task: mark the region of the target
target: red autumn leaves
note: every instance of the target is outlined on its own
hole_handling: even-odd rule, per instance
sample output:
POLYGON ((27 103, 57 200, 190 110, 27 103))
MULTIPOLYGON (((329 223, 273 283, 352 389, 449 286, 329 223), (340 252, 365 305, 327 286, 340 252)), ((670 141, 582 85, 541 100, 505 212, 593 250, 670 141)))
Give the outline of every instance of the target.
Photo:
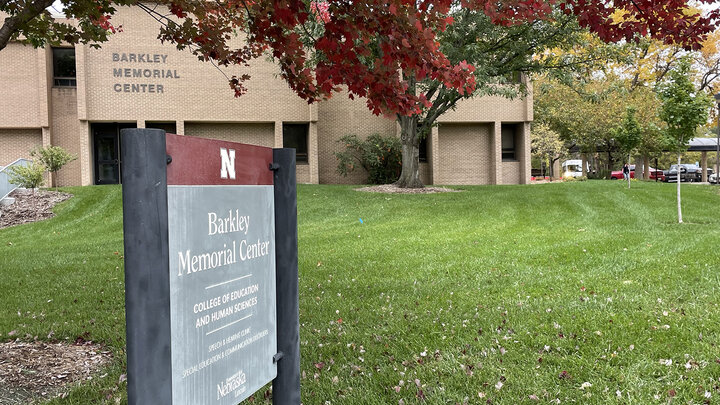
MULTIPOLYGON (((362 2, 326 1, 262 1, 195 2, 188 0, 176 0, 169 4, 174 15, 184 17, 189 13, 198 17, 171 24, 160 37, 192 49, 201 59, 212 59, 221 65, 243 65, 269 51, 279 65, 282 76, 299 96, 311 102, 329 98, 335 92, 345 89, 351 97, 365 97, 370 110, 376 114, 415 114, 429 106, 429 101, 411 91, 406 78, 435 80, 463 95, 475 90, 474 67, 465 61, 453 64, 440 50, 437 35, 454 22, 449 10, 458 4, 449 0, 371 0, 362 2), (246 33, 244 44, 237 48, 231 46, 231 40, 237 30, 246 33)), ((478 12, 483 12, 499 25, 513 25, 550 17, 553 6, 577 17, 580 24, 595 32, 605 41, 631 40, 636 35, 651 35, 692 48, 697 46, 701 39, 715 28, 719 16, 717 9, 702 17, 687 12, 687 0, 674 0, 659 2, 652 0, 619 0, 612 2, 597 0, 500 0, 461 0, 460 6, 478 12)), ((243 83, 249 76, 232 77, 230 84, 238 96, 246 92, 243 83)), ((713 0, 700 0, 709 4, 713 0)))

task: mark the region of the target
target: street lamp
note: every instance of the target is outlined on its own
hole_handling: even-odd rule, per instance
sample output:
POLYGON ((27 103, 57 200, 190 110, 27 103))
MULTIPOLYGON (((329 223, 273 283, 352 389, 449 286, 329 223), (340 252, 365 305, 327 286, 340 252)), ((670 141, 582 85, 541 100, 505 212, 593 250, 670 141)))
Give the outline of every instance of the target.
POLYGON ((716 160, 716 169, 715 173, 716 185, 720 185, 720 93, 716 93, 714 97, 718 105, 717 124, 718 126, 717 131, 716 160))

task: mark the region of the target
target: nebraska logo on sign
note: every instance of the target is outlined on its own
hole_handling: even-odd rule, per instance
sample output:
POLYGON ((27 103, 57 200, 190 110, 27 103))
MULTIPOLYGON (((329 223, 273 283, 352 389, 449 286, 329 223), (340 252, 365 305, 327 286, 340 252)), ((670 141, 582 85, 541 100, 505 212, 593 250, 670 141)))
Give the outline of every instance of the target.
POLYGON ((236 179, 235 168, 235 150, 233 149, 220 148, 221 160, 221 178, 224 179, 236 179))
POLYGON ((272 149, 265 147, 215 140, 208 143, 206 139, 180 135, 167 134, 166 154, 172 157, 173 162, 187 162, 183 165, 167 164, 167 172, 168 184, 177 185, 273 185, 273 171, 268 169, 272 161, 272 149))

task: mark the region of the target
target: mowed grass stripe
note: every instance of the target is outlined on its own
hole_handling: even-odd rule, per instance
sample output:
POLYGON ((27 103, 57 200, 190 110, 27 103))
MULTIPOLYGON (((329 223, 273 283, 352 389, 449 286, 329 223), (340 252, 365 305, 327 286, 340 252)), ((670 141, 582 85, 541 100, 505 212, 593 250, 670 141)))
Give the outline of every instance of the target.
MULTIPOLYGON (((684 225, 676 224, 675 185, 635 182, 629 191, 623 182, 593 181, 529 186, 458 187, 463 192, 428 195, 389 195, 356 192, 351 186, 299 186, 300 306, 303 404, 405 404, 491 403, 500 404, 537 403, 528 397, 535 394, 542 402, 607 403, 639 404, 667 402, 672 388, 675 401, 703 403, 707 391, 716 400, 720 335, 720 290, 718 192, 711 186, 683 185, 684 225)), ((105 378, 98 378, 53 403, 80 404, 124 401, 125 384, 118 382, 124 368, 124 337, 121 187, 86 187, 69 189, 77 196, 56 209, 56 219, 0 231, 0 292, 0 339, 30 339, 71 340, 81 337, 103 343, 117 355, 105 378)))

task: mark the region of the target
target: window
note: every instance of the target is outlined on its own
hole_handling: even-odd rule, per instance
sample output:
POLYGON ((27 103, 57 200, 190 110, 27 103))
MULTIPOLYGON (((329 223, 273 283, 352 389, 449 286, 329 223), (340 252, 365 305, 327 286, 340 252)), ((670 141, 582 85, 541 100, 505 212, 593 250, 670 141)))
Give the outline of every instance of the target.
POLYGON ((426 134, 422 134, 422 125, 419 121, 417 124, 417 136, 424 136, 419 142, 419 162, 428 162, 428 140, 431 135, 431 131, 428 129, 426 134))
POLYGON ((149 129, 161 129, 168 133, 172 134, 176 134, 176 122, 146 122, 145 127, 149 129))
POLYGON ((502 158, 503 161, 516 161, 517 159, 516 153, 517 129, 517 124, 501 124, 501 136, 502 158))
POLYGON ((422 140, 419 141, 419 162, 428 162, 428 140, 429 136, 425 136, 422 140))
POLYGON ((292 148, 296 149, 296 162, 308 164, 308 142, 309 124, 287 124, 283 123, 283 148, 292 148))
POLYGON ((53 64, 54 86, 65 87, 76 87, 76 73, 75 52, 75 48, 52 48, 53 56, 53 64))

